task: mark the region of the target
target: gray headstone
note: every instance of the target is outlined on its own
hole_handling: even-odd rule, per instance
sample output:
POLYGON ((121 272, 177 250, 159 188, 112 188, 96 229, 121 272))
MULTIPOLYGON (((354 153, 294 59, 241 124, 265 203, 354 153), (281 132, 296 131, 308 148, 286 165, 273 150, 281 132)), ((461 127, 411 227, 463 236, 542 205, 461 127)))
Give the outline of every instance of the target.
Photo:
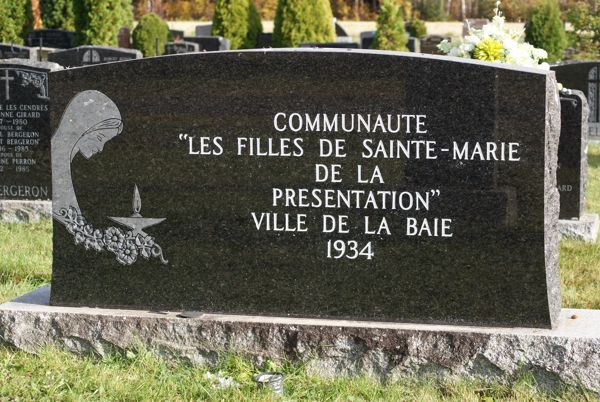
POLYGON ((426 35, 420 38, 420 43, 421 53, 428 54, 442 54, 437 47, 443 40, 451 40, 451 38, 446 36, 434 35, 426 35))
POLYGON ((27 41, 28 46, 33 47, 37 47, 39 46, 62 49, 68 49, 73 47, 74 36, 75 32, 57 29, 42 29, 38 30, 34 30, 29 33, 27 41))
POLYGON ((66 67, 75 67, 112 62, 129 60, 142 58, 143 56, 139 50, 118 48, 102 46, 81 46, 79 47, 65 50, 61 50, 53 52, 48 55, 48 60, 66 67))
POLYGON ((0 200, 46 200, 51 199, 50 137, 48 72, 61 68, 54 63, 38 62, 20 59, 0 60, 0 200))
POLYGON ((10 44, 0 43, 0 59, 9 59, 14 58, 30 60, 37 60, 37 52, 35 48, 10 44))
POLYGON ((180 54, 192 52, 197 52, 201 49, 197 43, 183 41, 181 42, 170 42, 165 45, 165 54, 167 55, 176 54, 180 54))
POLYGON ((195 29, 195 33, 197 37, 207 37, 212 36, 212 24, 204 24, 200 25, 197 25, 195 29))
POLYGON ((560 194, 560 219, 578 219, 585 213, 585 195, 587 183, 587 154, 588 132, 587 121, 589 112, 586 98, 581 91, 564 90, 560 93, 561 109, 561 129, 558 153, 557 183, 560 194))
POLYGON ((52 305, 115 306, 283 316, 342 317, 351 319, 539 327, 553 326, 560 308, 557 262, 558 191, 556 187, 556 160, 560 120, 558 95, 553 72, 473 61, 374 51, 322 49, 262 50, 202 53, 101 65, 52 73, 52 149, 54 222, 52 305))
POLYGON ((197 43, 200 47, 199 51, 209 51, 230 50, 230 43, 229 39, 224 38, 220 36, 205 36, 203 37, 185 37, 184 40, 190 42, 197 43))
POLYGON ((576 61, 550 66, 556 73, 557 81, 567 88, 582 91, 587 98, 589 106, 589 135, 598 139, 600 136, 600 60, 593 61, 576 61))

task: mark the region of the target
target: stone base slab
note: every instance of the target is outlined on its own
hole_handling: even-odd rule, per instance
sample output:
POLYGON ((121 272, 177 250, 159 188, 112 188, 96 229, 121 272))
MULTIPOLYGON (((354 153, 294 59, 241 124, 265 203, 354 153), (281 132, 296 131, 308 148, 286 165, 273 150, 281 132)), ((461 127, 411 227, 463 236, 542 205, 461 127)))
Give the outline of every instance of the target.
POLYGON ((578 220, 559 220, 558 226, 560 234, 564 237, 572 238, 582 240, 588 242, 595 243, 597 239, 600 225, 600 220, 598 214, 586 213, 578 220))
POLYGON ((185 314, 195 318, 181 318, 179 312, 161 312, 49 306, 50 287, 44 287, 0 306, 0 341, 26 351, 35 353, 42 345, 50 344, 77 353, 90 353, 101 355, 130 348, 141 342, 154 352, 167 358, 180 358, 199 365, 213 365, 221 352, 241 352, 259 363, 268 357, 276 361, 289 360, 305 363, 312 373, 328 376, 365 374, 376 378, 393 380, 408 375, 460 376, 465 378, 509 381, 524 371, 531 372, 542 387, 551 388, 564 383, 583 387, 600 393, 600 310, 562 309, 557 329, 499 328, 295 318, 209 314, 185 314))
POLYGON ((0 200, 0 222, 13 223, 21 223, 38 222, 42 219, 48 219, 52 217, 52 201, 37 201, 18 200, 0 200))

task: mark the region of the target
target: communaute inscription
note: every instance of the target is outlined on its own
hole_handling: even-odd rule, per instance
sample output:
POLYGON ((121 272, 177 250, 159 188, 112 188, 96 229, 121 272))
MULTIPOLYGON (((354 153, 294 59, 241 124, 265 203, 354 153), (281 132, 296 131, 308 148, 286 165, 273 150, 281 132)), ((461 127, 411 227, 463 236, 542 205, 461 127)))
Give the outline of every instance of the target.
MULTIPOLYGON (((391 159, 411 159, 436 160, 442 154, 449 155, 453 161, 500 161, 509 163, 520 161, 518 142, 492 142, 452 141, 450 146, 438 144, 436 140, 405 139, 392 138, 396 134, 401 134, 403 138, 428 133, 425 114, 316 114, 279 112, 274 115, 272 123, 275 131, 289 136, 273 138, 238 136, 233 147, 227 148, 223 136, 208 137, 200 134, 180 133, 177 138, 187 144, 187 153, 192 156, 217 157, 227 154, 243 157, 301 158, 305 156, 306 140, 318 143, 317 157, 324 161, 314 165, 314 174, 308 180, 314 181, 315 187, 305 188, 274 187, 268 197, 272 207, 315 210, 362 210, 365 214, 360 226, 364 235, 393 236, 387 216, 376 217, 368 215, 369 211, 401 210, 407 214, 402 217, 401 236, 453 237, 454 233, 452 218, 433 216, 422 218, 410 216, 411 211, 429 211, 432 202, 444 203, 442 191, 435 188, 419 191, 394 190, 394 177, 384 174, 385 170, 376 165, 366 167, 360 164, 342 163, 349 153, 358 153, 358 158, 366 160, 391 159), (342 172, 350 170, 353 184, 363 185, 369 189, 328 189, 326 184, 346 182, 342 172), (382 135, 382 138, 363 138, 358 149, 351 149, 342 135, 382 135), (341 138, 319 138, 319 133, 332 135, 341 138), (369 188, 382 185, 388 188, 373 190, 369 188), (314 137, 305 137, 310 132, 314 137)), ((307 232, 314 229, 330 235, 351 233, 350 215, 329 213, 320 215, 317 226, 310 227, 309 213, 254 211, 250 213, 252 225, 257 231, 290 232, 307 232)), ((376 254, 373 242, 330 238, 326 243, 325 254, 327 258, 372 259, 376 254)))

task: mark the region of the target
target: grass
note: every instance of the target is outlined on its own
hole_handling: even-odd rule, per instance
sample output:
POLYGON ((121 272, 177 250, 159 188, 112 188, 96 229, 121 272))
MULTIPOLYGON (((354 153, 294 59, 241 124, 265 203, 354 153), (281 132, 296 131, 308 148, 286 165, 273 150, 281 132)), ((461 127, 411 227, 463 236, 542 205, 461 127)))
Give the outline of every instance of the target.
POLYGON ((556 401, 593 400, 593 395, 577 388, 563 389, 552 392, 545 392, 539 389, 531 377, 524 376, 510 386, 502 384, 455 380, 437 381, 429 378, 401 380, 385 384, 364 377, 328 379, 309 375, 303 366, 289 365, 279 367, 269 362, 266 368, 280 370, 285 374, 285 396, 280 398, 265 390, 256 389, 252 379, 258 368, 242 358, 231 355, 223 358, 219 366, 213 369, 211 373, 220 373, 221 378, 229 378, 236 382, 236 387, 220 388, 217 381, 208 377, 206 369, 196 368, 184 363, 171 365, 143 349, 128 352, 124 355, 112 355, 103 359, 80 357, 54 349, 45 349, 36 356, 0 347, 0 399, 11 399, 18 395, 20 400, 142 401, 191 400, 260 401, 298 400, 321 401, 441 401, 525 401, 552 400, 556 401))
MULTIPOLYGON (((396 401, 533 401, 542 400, 565 401, 586 401, 599 400, 597 396, 576 387, 563 388, 550 392, 537 385, 534 378, 525 373, 510 385, 493 382, 469 381, 456 379, 438 380, 429 378, 407 379, 385 383, 362 377, 329 379, 312 375, 301 365, 287 364, 278 367, 271 362, 258 368, 248 360, 234 355, 222 356, 218 367, 210 371, 234 380, 238 386, 220 389, 215 379, 207 377, 208 369, 193 367, 184 362, 172 363, 155 356, 142 347, 103 358, 91 357, 79 357, 50 347, 35 356, 24 352, 0 346, 0 400, 65 400, 69 401, 108 400, 122 401, 155 400, 228 400, 259 401, 282 400, 357 401, 385 400, 396 401), (267 391, 256 389, 251 377, 261 369, 275 369, 283 371, 286 377, 284 398, 278 398, 267 391)), ((47 221, 39 224, 20 225, 0 224, 0 303, 9 300, 50 281, 51 265, 51 223, 47 221)), ((560 246, 560 264, 561 286, 564 307, 600 309, 600 243, 591 244, 570 240, 562 240, 560 246)), ((587 205, 588 211, 600 214, 600 145, 589 145, 589 175, 587 205)))

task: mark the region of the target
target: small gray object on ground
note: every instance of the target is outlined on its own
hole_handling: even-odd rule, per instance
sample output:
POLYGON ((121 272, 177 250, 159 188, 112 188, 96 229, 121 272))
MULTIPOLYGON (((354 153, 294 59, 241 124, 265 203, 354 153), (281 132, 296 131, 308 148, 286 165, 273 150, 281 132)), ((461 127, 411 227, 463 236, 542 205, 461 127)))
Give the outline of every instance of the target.
POLYGON ((282 395, 284 394, 283 381, 284 383, 284 377, 282 373, 274 372, 266 372, 258 374, 254 378, 256 383, 259 388, 265 387, 269 387, 275 394, 282 395))

